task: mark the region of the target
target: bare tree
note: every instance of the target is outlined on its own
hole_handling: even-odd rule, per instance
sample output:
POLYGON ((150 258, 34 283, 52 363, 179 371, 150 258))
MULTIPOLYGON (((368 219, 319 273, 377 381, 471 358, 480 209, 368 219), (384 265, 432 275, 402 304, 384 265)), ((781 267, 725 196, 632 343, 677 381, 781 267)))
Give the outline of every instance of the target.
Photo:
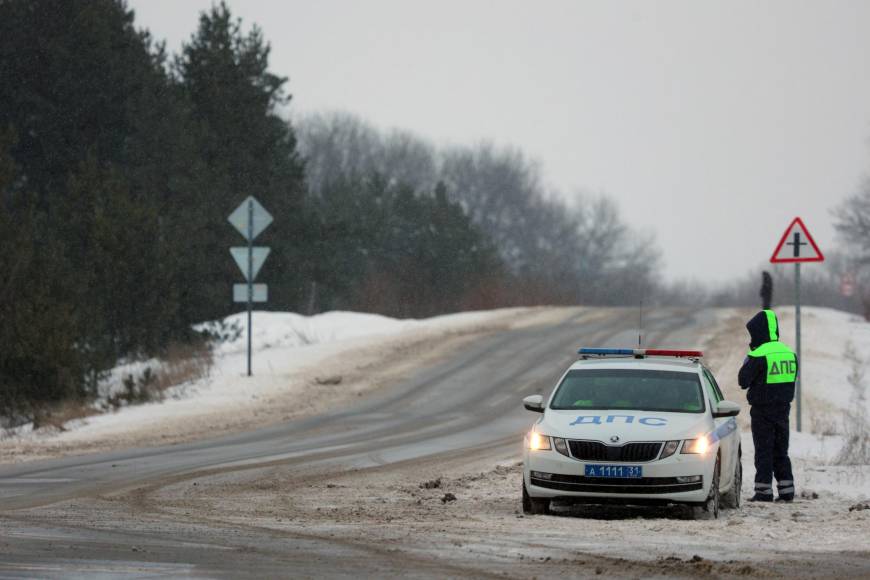
POLYGON ((861 300, 865 318, 870 321, 870 177, 863 182, 858 193, 849 197, 833 210, 835 221, 834 226, 845 248, 845 254, 850 256, 846 264, 841 264, 841 270, 850 272, 856 278, 858 294, 861 300))
POLYGON ((409 132, 397 130, 385 134, 355 115, 345 113, 309 114, 300 118, 295 123, 299 148, 306 161, 306 177, 311 192, 318 196, 329 183, 344 180, 359 180, 378 174, 391 184, 403 183, 419 190, 432 190, 437 182, 437 170, 436 153, 432 145, 409 132))
POLYGON ((311 192, 319 196, 329 183, 345 177, 369 172, 375 165, 374 160, 380 147, 380 136, 376 130, 356 116, 342 113, 318 114, 301 117, 295 124, 299 149, 306 162, 306 181, 311 192))
POLYGON ((863 184, 860 192, 849 197, 836 208, 832 212, 836 220, 834 226, 844 243, 857 254, 856 262, 864 266, 870 264, 870 179, 866 179, 863 184))
POLYGON ((453 147, 442 152, 441 176, 450 195, 464 206, 474 222, 480 226, 492 239, 510 267, 520 268, 535 244, 536 230, 531 225, 533 209, 540 204, 542 192, 536 164, 527 160, 521 151, 511 148, 498 149, 491 144, 487 143, 474 147, 453 147))

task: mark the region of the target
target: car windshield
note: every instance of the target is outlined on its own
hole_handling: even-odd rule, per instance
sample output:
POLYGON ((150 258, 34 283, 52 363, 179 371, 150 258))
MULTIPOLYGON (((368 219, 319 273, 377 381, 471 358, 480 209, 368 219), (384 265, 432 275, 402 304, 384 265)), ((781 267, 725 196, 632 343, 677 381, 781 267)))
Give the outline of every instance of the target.
POLYGON ((616 369, 570 370, 559 386, 551 404, 551 409, 562 410, 600 409, 605 410, 633 410, 702 413, 705 409, 700 382, 696 373, 672 371, 616 369))

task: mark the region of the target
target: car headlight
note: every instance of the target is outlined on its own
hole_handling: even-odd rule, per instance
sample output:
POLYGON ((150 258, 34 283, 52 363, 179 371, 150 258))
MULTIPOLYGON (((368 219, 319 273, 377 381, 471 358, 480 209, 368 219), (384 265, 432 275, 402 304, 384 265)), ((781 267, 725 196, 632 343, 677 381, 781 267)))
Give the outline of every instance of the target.
POLYGON ((553 444, 557 452, 567 457, 571 457, 570 456, 566 440, 562 438, 552 437, 553 444))
POLYGON ((709 450, 710 446, 709 442, 706 436, 702 436, 695 439, 687 440, 684 441, 681 453, 684 454, 704 454, 709 450))
POLYGON ((665 444, 659 459, 664 459, 673 455, 676 451, 680 443, 679 439, 674 441, 667 441, 665 444))
POLYGON ((551 448, 550 437, 539 433, 533 430, 529 435, 529 450, 550 450, 551 448))

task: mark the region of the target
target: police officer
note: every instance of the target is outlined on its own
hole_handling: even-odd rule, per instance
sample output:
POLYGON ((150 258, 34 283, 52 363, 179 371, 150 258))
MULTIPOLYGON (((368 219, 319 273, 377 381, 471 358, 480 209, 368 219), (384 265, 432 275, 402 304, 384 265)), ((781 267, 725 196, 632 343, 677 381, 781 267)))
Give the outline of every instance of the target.
POLYGON ((794 396, 797 373, 797 359, 795 353, 786 345, 779 341, 778 319, 772 310, 762 310, 745 325, 750 335, 750 350, 738 374, 738 382, 742 389, 747 389, 747 399, 750 405, 751 427, 755 451, 755 494, 749 501, 773 501, 772 482, 774 475, 777 481, 778 501, 792 502, 795 491, 791 463, 788 455, 790 406, 794 396))

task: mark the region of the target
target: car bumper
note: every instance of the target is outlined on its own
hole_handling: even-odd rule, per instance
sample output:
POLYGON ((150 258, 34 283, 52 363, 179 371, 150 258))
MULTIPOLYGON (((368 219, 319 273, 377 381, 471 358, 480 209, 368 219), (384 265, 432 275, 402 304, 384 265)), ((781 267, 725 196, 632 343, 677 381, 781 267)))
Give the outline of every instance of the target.
MULTIPOLYGON (((566 457, 553 450, 547 451, 526 451, 524 455, 524 480, 528 494, 536 498, 554 498, 592 502, 607 499, 606 503, 702 503, 708 498, 715 464, 716 449, 712 448, 708 453, 701 455, 682 454, 651 462, 631 464, 643 466, 642 478, 605 478, 584 476, 585 465, 594 463, 581 461, 566 457)), ((627 465, 623 463, 593 462, 600 465, 627 465)))

